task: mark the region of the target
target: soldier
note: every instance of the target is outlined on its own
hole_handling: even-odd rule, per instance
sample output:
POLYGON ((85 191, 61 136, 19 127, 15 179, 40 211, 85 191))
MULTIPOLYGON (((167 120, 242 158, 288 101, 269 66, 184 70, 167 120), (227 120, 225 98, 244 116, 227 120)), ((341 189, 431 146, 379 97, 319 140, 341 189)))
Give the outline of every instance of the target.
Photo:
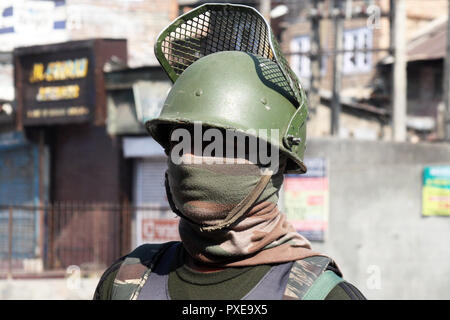
POLYGON ((330 257, 312 251, 308 240, 297 233, 277 206, 284 173, 303 173, 307 170, 302 161, 306 143, 307 102, 304 92, 280 51, 268 25, 259 13, 251 7, 238 5, 206 4, 180 17, 160 34, 155 51, 160 63, 174 82, 159 117, 145 123, 152 137, 164 147, 168 157, 168 168, 166 174, 166 191, 172 210, 180 217, 179 230, 181 242, 143 245, 118 260, 104 272, 93 299, 365 299, 359 290, 344 280, 338 267, 330 257))

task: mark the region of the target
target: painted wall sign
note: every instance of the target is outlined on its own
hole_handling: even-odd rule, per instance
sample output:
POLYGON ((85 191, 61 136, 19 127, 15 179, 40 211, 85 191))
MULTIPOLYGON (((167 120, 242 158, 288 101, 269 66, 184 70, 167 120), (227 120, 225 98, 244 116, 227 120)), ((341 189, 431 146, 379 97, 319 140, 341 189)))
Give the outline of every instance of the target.
POLYGON ((310 240, 315 241, 323 241, 328 224, 329 204, 329 189, 326 165, 326 160, 322 158, 305 158, 304 161, 308 169, 307 173, 302 175, 290 174, 286 175, 284 183, 284 209, 288 219, 294 226, 297 231, 310 240))
POLYGON ((67 26, 67 6, 65 0, 44 1, 22 0, 2 0, 0 3, 0 41, 3 51, 12 51, 15 47, 44 44, 59 42, 68 40, 69 34, 67 26))
POLYGON ((424 168, 423 175, 422 204, 422 214, 425 216, 436 216, 440 215, 445 216, 450 216, 450 166, 430 166, 424 168))

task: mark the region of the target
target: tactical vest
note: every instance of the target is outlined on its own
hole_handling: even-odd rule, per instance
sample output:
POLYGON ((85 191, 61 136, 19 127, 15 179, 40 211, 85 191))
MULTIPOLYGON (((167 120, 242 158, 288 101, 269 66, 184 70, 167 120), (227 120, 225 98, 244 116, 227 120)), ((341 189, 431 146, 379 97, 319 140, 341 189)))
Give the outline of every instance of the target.
MULTIPOLYGON (((277 299, 290 300, 323 300, 336 285, 344 280, 333 271, 327 270, 329 266, 333 267, 334 263, 330 258, 323 256, 313 256, 299 260, 274 266, 269 271, 260 281, 243 299, 258 300, 273 300, 277 299)), ((125 257, 114 280, 110 296, 112 300, 139 300, 143 299, 162 300, 169 299, 167 287, 169 268, 169 262, 173 260, 176 247, 180 242, 173 241, 161 244, 145 244, 137 248, 125 257), (158 272, 152 273, 152 269, 158 272)))

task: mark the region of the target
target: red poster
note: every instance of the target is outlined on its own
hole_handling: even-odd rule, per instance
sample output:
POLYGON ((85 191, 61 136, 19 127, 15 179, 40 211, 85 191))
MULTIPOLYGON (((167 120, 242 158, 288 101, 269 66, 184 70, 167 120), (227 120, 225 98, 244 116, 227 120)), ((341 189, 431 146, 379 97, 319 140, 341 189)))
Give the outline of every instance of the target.
POLYGON ((142 242, 163 242, 176 240, 180 239, 178 231, 178 227, 179 219, 167 219, 147 218, 143 218, 141 226, 142 226, 142 242))

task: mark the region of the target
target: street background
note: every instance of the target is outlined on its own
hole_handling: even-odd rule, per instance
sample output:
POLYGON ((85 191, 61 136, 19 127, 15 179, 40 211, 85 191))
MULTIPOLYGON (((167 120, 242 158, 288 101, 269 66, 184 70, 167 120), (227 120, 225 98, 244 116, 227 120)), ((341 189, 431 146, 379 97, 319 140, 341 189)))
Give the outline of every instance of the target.
MULTIPOLYGON (((1 0, 0 8, 0 299, 91 299, 101 273, 116 259, 143 243, 176 240, 178 219, 169 208, 164 187, 166 156, 163 150, 145 131, 142 120, 157 117, 172 84, 158 63, 153 50, 159 32, 180 15, 208 1, 187 0, 1 0)), ((356 285, 368 299, 450 299, 450 248, 450 80, 450 57, 448 13, 450 0, 244 0, 230 2, 254 7, 269 21, 282 51, 307 92, 309 103, 305 160, 309 172, 304 175, 286 175, 279 205, 299 232, 310 240, 314 249, 332 257, 340 267, 346 280, 356 285)))

